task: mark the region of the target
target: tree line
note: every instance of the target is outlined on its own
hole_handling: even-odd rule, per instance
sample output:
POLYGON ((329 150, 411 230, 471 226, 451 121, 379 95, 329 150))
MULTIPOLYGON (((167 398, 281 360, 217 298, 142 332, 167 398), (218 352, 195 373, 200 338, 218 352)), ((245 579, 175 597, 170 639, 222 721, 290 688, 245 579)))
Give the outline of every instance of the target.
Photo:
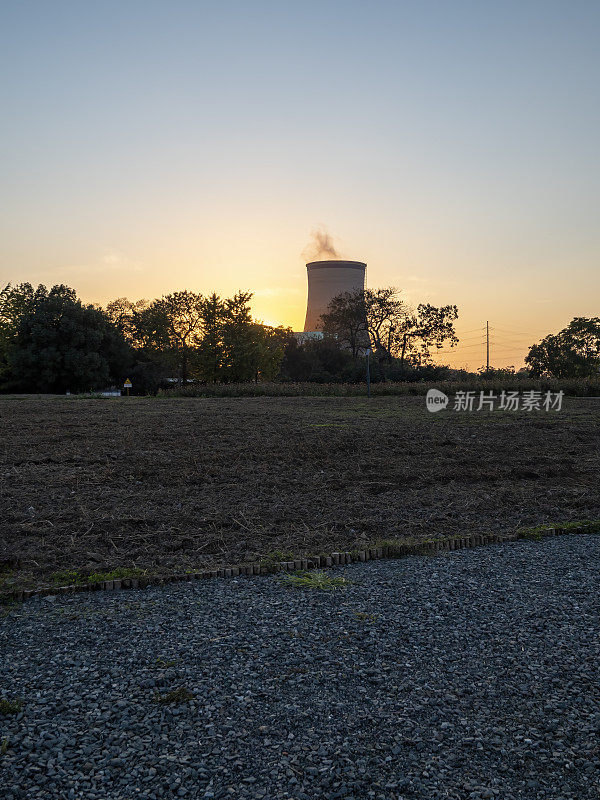
MULTIPOLYGON (((372 380, 439 380, 465 376, 464 372, 433 364, 433 355, 442 348, 459 343, 454 326, 459 314, 455 304, 438 307, 423 303, 413 309, 393 286, 341 294, 333 299, 322 319, 321 334, 295 336, 289 328, 267 326, 253 318, 250 310, 251 292, 239 291, 229 299, 182 290, 151 301, 119 298, 103 306, 82 303, 73 289, 63 285, 34 287, 29 283, 5 286, 0 292, 0 392, 83 392, 121 385, 127 376, 132 380, 135 394, 155 393, 159 388, 195 381, 205 383, 234 383, 254 381, 364 381, 366 353, 370 349, 372 380)), ((584 377, 597 374, 600 368, 600 318, 575 318, 565 330, 548 336, 530 349, 526 360, 531 376, 584 377)))
POLYGON ((224 383, 271 380, 308 381, 355 381, 364 379, 364 356, 368 346, 373 351, 373 379, 433 376, 430 352, 447 341, 458 342, 452 325, 458 314, 455 305, 439 309, 423 304, 413 313, 394 288, 380 289, 336 297, 322 320, 323 330, 319 337, 296 337, 289 328, 267 326, 253 319, 250 308, 251 292, 240 291, 228 299, 214 293, 207 296, 187 290, 171 293, 152 301, 119 298, 103 306, 83 303, 72 288, 63 285, 34 287, 29 283, 5 286, 0 293, 0 391, 20 392, 75 393, 122 385, 126 376, 132 380, 135 393, 155 393, 160 387, 191 382, 224 383))
POLYGON ((206 297, 190 291, 175 292, 150 302, 143 300, 133 302, 121 297, 104 307, 83 303, 71 288, 60 284, 51 288, 23 283, 15 286, 7 285, 0 293, 0 387, 2 391, 63 393, 67 391, 83 392, 121 385, 127 376, 131 379, 137 393, 154 393, 161 387, 173 382, 186 383, 190 380, 231 382, 274 379, 278 374, 290 330, 262 325, 252 318, 249 305, 251 293, 238 292, 231 298, 222 299, 215 294, 206 297))

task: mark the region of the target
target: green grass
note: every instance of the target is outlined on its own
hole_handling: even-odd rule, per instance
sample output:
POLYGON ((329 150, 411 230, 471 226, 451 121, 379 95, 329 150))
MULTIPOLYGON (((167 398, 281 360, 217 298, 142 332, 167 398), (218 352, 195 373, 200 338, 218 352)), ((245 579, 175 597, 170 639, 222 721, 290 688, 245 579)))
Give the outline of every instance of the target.
POLYGON ((157 657, 156 660, 156 665, 162 668, 168 668, 172 667, 176 665, 176 661, 174 660, 166 660, 161 657, 157 657))
POLYGON ((0 701, 0 716, 17 715, 22 708, 23 703, 19 700, 8 700, 3 697, 0 701))
POLYGON ((553 526, 547 525, 545 526, 540 526, 533 528, 528 528, 520 529, 519 534, 519 538, 522 539, 534 541, 540 541, 544 536, 544 531, 548 530, 553 528, 553 526))
POLYGON ((566 531, 571 532, 579 531, 580 532, 591 533, 600 531, 600 520, 584 520, 580 521, 561 523, 556 526, 566 531))
POLYGON ((123 567, 118 567, 110 571, 102 572, 94 572, 87 575, 81 572, 74 570, 66 570, 55 572, 50 575, 50 580, 54 586, 66 586, 75 585, 80 586, 92 583, 136 577, 147 574, 147 570, 135 567, 131 568, 123 567))
POLYGON ((6 753, 9 747, 10 743, 10 741, 8 737, 3 737, 1 742, 0 743, 0 757, 4 756, 6 753))
POLYGON ((278 550, 273 550, 263 555, 258 563, 262 566, 271 566, 281 562, 288 562, 296 559, 296 555, 290 551, 278 550))
POLYGON ((188 702, 195 699, 194 694, 188 690, 185 685, 169 691, 164 694, 155 693, 154 702, 165 705, 168 704, 178 704, 188 702))
POLYGON ((64 570, 62 571, 58 571, 50 575, 50 579, 53 585, 57 586, 76 585, 74 584, 80 585, 86 582, 83 575, 77 571, 73 570, 64 570))
POLYGON ((321 570, 316 570, 309 572, 300 572, 281 576, 280 579, 284 584, 292 588, 305 589, 314 589, 328 591, 345 588, 350 584, 349 580, 341 576, 331 576, 321 570))
POLYGON ((92 583, 106 581, 128 578, 132 578, 147 574, 147 570, 135 567, 134 568, 119 567, 107 572, 100 572, 92 573, 87 576, 87 581, 92 583))
POLYGON ((376 613, 364 612, 360 612, 354 611, 353 615, 357 621, 362 622, 374 622, 381 616, 376 613))
POLYGON ((565 522, 553 524, 543 524, 538 526, 519 529, 518 534, 519 538, 529 540, 538 541, 543 538, 546 531, 554 529, 564 530, 567 533, 591 533, 600 532, 600 520, 581 520, 579 521, 565 522))
POLYGON ((387 549, 388 556, 393 558, 405 555, 419 555, 422 551, 423 540, 407 537, 405 538, 396 540, 380 539, 375 542, 374 547, 387 549))

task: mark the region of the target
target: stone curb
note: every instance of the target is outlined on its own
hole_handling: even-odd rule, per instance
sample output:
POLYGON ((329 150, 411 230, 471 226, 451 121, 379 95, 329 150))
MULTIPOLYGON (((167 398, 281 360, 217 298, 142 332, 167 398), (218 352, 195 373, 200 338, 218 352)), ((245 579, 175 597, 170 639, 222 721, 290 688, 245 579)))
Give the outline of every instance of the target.
POLYGON ((30 590, 18 590, 1 596, 2 600, 22 601, 32 598, 68 594, 87 591, 111 591, 131 589, 144 589, 151 586, 213 578, 224 578, 323 569, 335 566, 386 558, 400 558, 417 555, 424 555, 446 550, 450 551, 518 540, 539 540, 543 538, 577 532, 600 533, 599 523, 571 523, 568 528, 554 527, 519 531, 507 534, 473 534, 469 536, 458 536, 427 539, 417 542, 397 543, 356 551, 334 552, 328 555, 312 556, 285 562, 274 562, 270 564, 249 564, 164 576, 144 576, 111 580, 81 585, 72 585, 57 587, 42 587, 30 590))

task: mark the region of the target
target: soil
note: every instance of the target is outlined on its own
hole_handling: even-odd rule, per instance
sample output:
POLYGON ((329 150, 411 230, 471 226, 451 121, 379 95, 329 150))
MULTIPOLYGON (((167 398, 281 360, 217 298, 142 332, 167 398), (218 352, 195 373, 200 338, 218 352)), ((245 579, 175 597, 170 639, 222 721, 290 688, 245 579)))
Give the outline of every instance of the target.
POLYGON ((5 585, 41 583, 57 570, 104 571, 120 566, 167 572, 255 560, 275 550, 303 554, 364 547, 375 540, 450 534, 458 531, 503 532, 530 525, 600 517, 600 399, 565 398, 561 412, 427 412, 423 397, 336 398, 332 397, 167 399, 127 398, 4 397, 0 398, 0 560, 5 585))

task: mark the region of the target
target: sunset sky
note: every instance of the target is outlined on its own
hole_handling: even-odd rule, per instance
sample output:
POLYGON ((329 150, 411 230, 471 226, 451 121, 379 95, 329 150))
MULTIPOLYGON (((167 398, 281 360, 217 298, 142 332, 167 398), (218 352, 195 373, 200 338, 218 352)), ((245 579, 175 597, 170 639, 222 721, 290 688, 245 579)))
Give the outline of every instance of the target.
POLYGON ((492 326, 492 366, 521 365, 528 345, 577 316, 600 316, 600 47, 600 3, 591 1, 388 2, 176 0, 45 2, 6 0, 0 4, 0 282, 68 283, 87 301, 105 302, 114 297, 150 298, 181 288, 227 295, 240 288, 254 291, 253 312, 266 322, 302 329, 306 302, 306 272, 302 255, 314 227, 325 225, 343 256, 368 262, 369 286, 397 285, 409 301, 459 305, 461 344, 449 361, 474 368, 484 363, 483 330, 487 318, 492 326))

